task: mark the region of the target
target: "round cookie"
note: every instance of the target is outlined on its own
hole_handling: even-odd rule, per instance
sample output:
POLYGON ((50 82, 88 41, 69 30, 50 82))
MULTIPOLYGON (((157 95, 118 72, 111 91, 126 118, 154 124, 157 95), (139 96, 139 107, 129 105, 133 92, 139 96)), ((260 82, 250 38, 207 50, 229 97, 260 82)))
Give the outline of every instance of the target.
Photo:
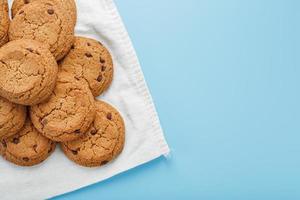
POLYGON ((49 50, 44 47, 41 43, 33 40, 17 40, 8 43, 0 49, 0 95, 12 102, 24 105, 35 105, 47 99, 51 94, 55 86, 58 67, 56 62, 49 50))
POLYGON ((95 40, 88 38, 80 37, 76 37, 73 45, 69 53, 60 64, 61 69, 68 72, 73 74, 75 78, 80 79, 84 79, 87 81, 92 92, 95 97, 100 95, 102 93, 108 88, 112 81, 113 75, 113 65, 112 58, 108 50, 99 42, 95 40))
POLYGON ((33 39, 38 41, 42 43, 48 47, 56 59, 56 60, 60 60, 67 54, 71 47, 74 41, 74 27, 75 25, 70 18, 65 12, 63 8, 60 4, 57 4, 55 0, 39 0, 31 3, 21 8, 15 16, 10 25, 9 30, 9 40, 26 39, 33 39))
MULTIPOLYGON (((76 4, 74 0, 54 0, 58 3, 56 4, 61 4, 61 5, 64 9, 66 15, 69 16, 70 16, 70 21, 71 19, 72 23, 76 24, 77 16, 77 11, 76 4)), ((21 8, 25 5, 27 5, 33 2, 40 1, 42 0, 14 0, 12 6, 11 10, 12 16, 13 19, 14 17, 21 8)))
POLYGON ((7 0, 0 0, 0 46, 1 46, 8 42, 8 37, 9 21, 8 8, 8 4, 7 0))
POLYGON ((0 98, 0 139, 6 138, 11 136, 17 133, 23 126, 25 122, 26 116, 26 107, 12 103, 5 99, 1 97, 0 98))
POLYGON ((97 100, 95 104, 96 108, 96 114, 95 119, 92 125, 85 135, 81 138, 73 141, 62 143, 62 148, 67 157, 71 160, 80 165, 88 167, 94 167, 103 165, 114 159, 114 158, 120 154, 123 148, 125 139, 125 127, 124 122, 121 116, 117 110, 108 104, 102 101, 97 100))
POLYGON ((75 79, 67 73, 63 72, 59 72, 56 87, 48 101, 44 103, 31 107, 30 114, 34 126, 45 136, 51 139, 51 140, 60 142, 73 140, 79 138, 87 131, 94 119, 95 114, 94 99, 85 81, 75 79))
POLYGON ((28 118, 25 125, 19 133, 1 141, 0 146, 0 152, 3 157, 7 160, 17 165, 22 166, 32 166, 38 164, 42 162, 49 157, 55 148, 56 144, 41 134, 36 130, 32 124, 28 118))

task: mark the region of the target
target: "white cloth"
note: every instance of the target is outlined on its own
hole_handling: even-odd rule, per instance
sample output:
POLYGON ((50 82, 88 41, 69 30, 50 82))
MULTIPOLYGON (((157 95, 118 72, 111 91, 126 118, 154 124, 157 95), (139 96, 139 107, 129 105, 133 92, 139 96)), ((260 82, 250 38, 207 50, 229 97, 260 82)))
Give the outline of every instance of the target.
POLYGON ((77 0, 78 18, 76 29, 76 35, 86 36, 102 41, 112 54, 115 67, 115 71, 113 83, 107 92, 99 98, 113 104, 122 114, 124 118, 126 126, 126 138, 124 150, 120 156, 111 163, 99 168, 87 168, 81 167, 68 160, 59 147, 56 150, 45 162, 37 166, 27 168, 16 166, 0 158, 0 200, 13 199, 13 200, 24 199, 44 199, 75 190, 80 188, 103 180, 147 162, 161 156, 169 154, 169 149, 164 137, 152 99, 147 87, 136 55, 126 30, 119 15, 113 0, 77 0))

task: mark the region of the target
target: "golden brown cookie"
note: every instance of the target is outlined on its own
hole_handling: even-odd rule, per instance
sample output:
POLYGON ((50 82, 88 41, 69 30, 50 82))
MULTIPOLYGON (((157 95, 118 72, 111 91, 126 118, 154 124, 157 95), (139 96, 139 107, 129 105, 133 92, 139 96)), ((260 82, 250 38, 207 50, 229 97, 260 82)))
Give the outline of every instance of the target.
POLYGON ((61 71, 58 76, 57 85, 50 98, 47 102, 31 107, 30 112, 31 118, 34 125, 41 133, 52 140, 57 141, 68 141, 76 139, 83 135, 88 129, 93 121, 95 114, 94 100, 92 95, 85 81, 75 79, 67 73, 61 71))
POLYGON ((28 118, 25 125, 19 133, 1 141, 0 146, 0 152, 3 157, 7 160, 17 165, 22 166, 32 166, 38 164, 42 162, 49 157, 55 148, 56 144, 38 132, 34 127, 28 118))
MULTIPOLYGON (((61 4, 65 12, 66 16, 69 16, 71 21, 75 24, 76 24, 77 17, 77 13, 76 4, 74 0, 55 0, 57 4, 61 4)), ((14 17, 21 8, 25 5, 27 5, 33 2, 40 1, 42 0, 14 0, 12 6, 11 10, 12 16, 13 19, 14 17)))
POLYGON ((82 166, 91 167, 100 166, 105 164, 112 160, 121 153, 124 145, 125 137, 125 127, 124 122, 121 116, 117 110, 108 104, 102 101, 97 100, 95 106, 96 104, 96 116, 94 121, 92 125, 85 135, 80 139, 68 142, 62 143, 62 148, 67 157, 71 160, 82 166))
POLYGON ((9 21, 10 23, 8 12, 8 4, 7 0, 0 0, 0 46, 1 46, 8 42, 8 37, 9 21))
POLYGON ((95 97, 100 95, 104 91, 108 88, 112 81, 113 75, 113 65, 112 58, 108 50, 99 42, 93 39, 81 37, 76 37, 74 44, 71 49, 69 53, 60 64, 61 69, 69 72, 73 74, 75 78, 79 79, 83 79, 87 81, 92 92, 95 97))
POLYGON ((6 138, 11 136, 17 133, 23 126, 25 122, 26 116, 26 107, 12 103, 5 99, 1 97, 0 98, 0 139, 6 138))
POLYGON ((34 39, 42 43, 48 47, 56 59, 56 60, 60 60, 67 54, 71 47, 74 41, 74 23, 70 19, 70 18, 64 11, 63 7, 57 4, 55 0, 39 0, 31 3, 21 8, 17 13, 14 18, 11 22, 9 30, 9 40, 26 39, 34 39))
POLYGON ((31 40, 18 40, 7 43, 0 50, 0 95, 12 102, 24 105, 34 105, 45 100, 50 96, 55 85, 58 67, 56 62, 50 51, 37 41, 31 40))

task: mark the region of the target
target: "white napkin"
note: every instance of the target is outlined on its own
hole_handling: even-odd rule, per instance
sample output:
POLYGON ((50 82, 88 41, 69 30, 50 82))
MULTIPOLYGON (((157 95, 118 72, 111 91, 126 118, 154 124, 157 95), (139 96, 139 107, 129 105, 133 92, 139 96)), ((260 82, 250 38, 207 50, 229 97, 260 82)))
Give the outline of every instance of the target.
MULTIPOLYGON (((13 200, 24 199, 44 199, 75 190, 80 188, 103 180, 152 160, 162 155, 166 155, 170 152, 164 137, 152 99, 147 87, 136 55, 126 30, 119 15, 113 0, 77 0, 78 18, 76 29, 76 35, 86 36, 102 41, 112 54, 115 68, 114 80, 108 91, 99 98, 112 104, 120 111, 124 118, 126 126, 126 138, 124 150, 118 158, 105 166, 98 168, 87 168, 81 167, 68 160, 58 147, 53 155, 43 163, 37 166, 28 168, 16 166, 0 158, 0 200, 13 199, 13 200)), ((10 6, 13 0, 9 0, 10 6)))

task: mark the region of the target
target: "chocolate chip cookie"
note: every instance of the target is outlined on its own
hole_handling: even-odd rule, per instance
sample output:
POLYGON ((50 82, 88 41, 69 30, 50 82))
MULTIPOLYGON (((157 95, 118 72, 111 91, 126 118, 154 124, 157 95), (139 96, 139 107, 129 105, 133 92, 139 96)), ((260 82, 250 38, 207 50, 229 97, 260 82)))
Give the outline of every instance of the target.
POLYGON ((64 8, 59 4, 57 4, 55 0, 39 0, 22 7, 17 13, 11 22, 9 29, 9 40, 26 39, 33 39, 41 42, 48 47, 56 59, 56 60, 60 60, 67 54, 71 47, 74 41, 74 28, 75 24, 71 21, 69 16, 65 12, 64 8))
POLYGON ((94 98, 85 81, 76 79, 65 72, 59 72, 56 87, 48 101, 44 103, 31 107, 30 112, 31 118, 34 125, 42 134, 52 140, 61 142, 73 140, 79 138, 87 131, 94 119, 95 113, 94 98))
POLYGON ((26 116, 26 107, 12 103, 5 99, 1 97, 0 98, 0 140, 4 138, 6 138, 15 134, 22 128, 25 122, 26 116))
MULTIPOLYGON (((76 5, 74 0, 54 0, 57 4, 61 4, 59 5, 64 9, 66 16, 69 16, 72 23, 76 24, 77 16, 77 12, 76 5)), ((33 2, 39 1, 43 1, 41 0, 14 0, 12 6, 11 10, 12 16, 13 19, 14 17, 21 8, 25 5, 27 5, 33 2)))
POLYGON ((35 105, 47 99, 51 94, 56 82, 58 67, 56 61, 48 49, 38 42, 33 40, 29 40, 20 40, 12 41, 3 46, 0 50, 0 95, 12 102, 24 105, 35 105))
POLYGON ((73 141, 62 143, 62 148, 67 157, 71 160, 82 166, 91 167, 100 166, 106 164, 120 154, 123 148, 125 139, 125 127, 124 122, 121 116, 117 110, 108 104, 102 101, 97 100, 95 104, 96 108, 96 116, 94 121, 92 125, 85 135, 79 139, 73 141))
POLYGON ((112 58, 108 50, 99 42, 93 39, 82 37, 76 37, 73 45, 69 53, 60 64, 61 69, 68 72, 73 74, 75 78, 79 79, 83 79, 87 81, 92 92, 95 97, 100 95, 104 91, 108 88, 112 81, 113 75, 113 65, 112 58))
POLYGON ((8 4, 7 0, 0 0, 0 46, 1 46, 8 42, 8 37, 9 21, 8 8, 8 4))
POLYGON ((17 165, 22 166, 32 166, 38 164, 42 162, 49 157, 55 148, 56 144, 41 134, 36 130, 32 124, 28 118, 25 125, 19 133, 1 141, 0 146, 0 152, 3 157, 7 160, 17 165))

